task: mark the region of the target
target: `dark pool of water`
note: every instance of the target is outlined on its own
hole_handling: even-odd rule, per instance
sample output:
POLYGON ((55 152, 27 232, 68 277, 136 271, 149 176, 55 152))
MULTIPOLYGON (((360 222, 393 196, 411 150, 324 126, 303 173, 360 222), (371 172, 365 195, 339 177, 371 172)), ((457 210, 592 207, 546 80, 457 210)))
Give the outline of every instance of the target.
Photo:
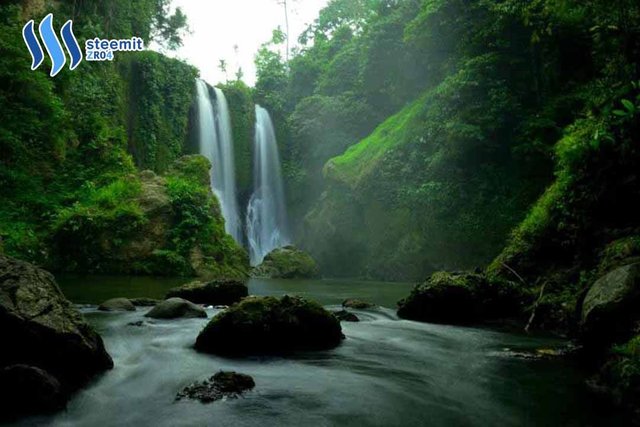
MULTIPOLYGON (((285 358, 276 357, 229 359, 197 353, 191 347, 207 319, 157 321, 144 319, 144 310, 128 313, 101 313, 92 308, 83 309, 89 321, 100 331, 116 367, 76 395, 65 412, 53 416, 23 421, 23 425, 88 426, 500 426, 562 426, 615 425, 623 421, 596 406, 584 389, 584 374, 563 360, 526 360, 510 357, 506 349, 548 348, 563 345, 562 341, 509 334, 482 329, 436 325, 399 320, 392 308, 395 302, 408 293, 411 285, 338 281, 291 281, 253 280, 249 285, 251 293, 264 295, 299 294, 318 300, 333 310, 346 297, 357 297, 373 301, 384 306, 376 310, 356 311, 362 322, 342 324, 346 340, 335 350, 299 354, 285 358), (221 401, 206 405, 191 401, 174 402, 175 394, 191 382, 205 379, 220 369, 239 371, 253 376, 257 387, 242 398, 221 401), (142 328, 127 325, 138 320, 145 320, 142 328)), ((94 304, 112 296, 162 296, 166 289, 181 281, 87 279, 60 281, 64 291, 74 302, 94 304)), ((216 315, 218 310, 208 309, 209 318, 216 315)))

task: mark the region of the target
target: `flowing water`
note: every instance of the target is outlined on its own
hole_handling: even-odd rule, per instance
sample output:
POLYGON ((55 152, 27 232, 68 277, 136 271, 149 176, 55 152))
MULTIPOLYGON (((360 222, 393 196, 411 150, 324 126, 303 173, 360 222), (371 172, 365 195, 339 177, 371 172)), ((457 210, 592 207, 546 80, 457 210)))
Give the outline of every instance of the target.
POLYGON ((242 225, 239 213, 236 190, 235 159, 234 155, 232 131, 229 111, 227 101, 221 89, 214 88, 215 97, 211 97, 208 85, 202 80, 197 80, 197 94, 199 129, 199 152, 212 162, 211 176, 212 190, 219 200, 222 213, 225 220, 225 229, 238 243, 243 241, 242 225))
POLYGON ((247 209, 247 236, 251 265, 259 265, 266 254, 289 243, 286 209, 280 161, 274 129, 269 113, 262 107, 255 105, 256 123, 254 146, 254 192, 251 197, 247 209))
MULTIPOLYGON (((356 297, 371 300, 383 306, 373 310, 353 310, 362 320, 358 323, 341 323, 346 340, 335 350, 295 354, 290 357, 259 357, 231 359, 198 353, 191 348, 206 319, 163 321, 145 319, 143 309, 130 313, 103 313, 85 305, 83 312, 101 333, 114 360, 116 366, 74 397, 65 412, 50 417, 27 420, 23 425, 84 426, 395 426, 560 426, 615 425, 620 421, 605 411, 600 412, 586 393, 582 373, 563 360, 527 360, 510 357, 505 348, 520 350, 563 345, 557 340, 521 336, 481 329, 436 325, 399 320, 391 308, 397 300, 408 293, 411 285, 344 281, 251 280, 248 285, 252 294, 300 294, 318 300, 333 310, 343 298, 356 297), (174 401, 176 393, 194 381, 204 380, 220 369, 242 372, 254 377, 257 386, 243 397, 206 404, 188 400, 174 401), (144 319, 142 327, 127 325, 144 319)), ((110 296, 159 296, 176 283, 172 280, 156 280, 156 288, 150 288, 150 279, 110 278, 72 277, 59 280, 64 291, 73 301, 95 304, 110 296), (111 295, 101 290, 110 280, 113 284, 111 295)), ((219 312, 208 308, 209 317, 219 312)))

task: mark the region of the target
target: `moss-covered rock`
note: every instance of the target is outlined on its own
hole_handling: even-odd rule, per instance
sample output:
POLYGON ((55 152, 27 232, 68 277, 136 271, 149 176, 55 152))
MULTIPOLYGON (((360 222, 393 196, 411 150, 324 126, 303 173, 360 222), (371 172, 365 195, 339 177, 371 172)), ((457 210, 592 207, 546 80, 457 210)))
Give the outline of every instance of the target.
POLYGON ((56 221, 53 243, 55 249, 54 266, 61 270, 82 272, 200 276, 205 277, 246 277, 248 273, 248 255, 225 233, 223 220, 217 201, 211 192, 209 184, 209 170, 211 166, 207 159, 198 155, 184 157, 174 162, 166 176, 160 176, 151 171, 145 171, 119 179, 106 186, 94 190, 86 199, 61 212, 56 221))
POLYGON ((136 307, 130 299, 124 298, 114 298, 106 301, 99 305, 98 310, 103 311, 135 311, 136 307))
POLYGON ((230 305, 240 301, 244 297, 248 296, 248 288, 242 281, 230 279, 220 279, 204 283, 196 281, 171 289, 167 294, 166 298, 178 297, 183 298, 197 304, 218 305, 230 305))
POLYGON ((159 303, 152 308, 145 316, 146 317, 157 319, 197 318, 206 318, 207 314, 203 308, 191 302, 181 298, 173 297, 159 303))
POLYGON ((212 319, 199 335, 194 346, 199 351, 223 355, 234 355, 276 353, 285 353, 297 350, 320 350, 333 348, 340 344, 343 338, 339 321, 319 304, 299 297, 285 296, 279 299, 274 297, 249 297, 227 309, 212 319))
POLYGON ((600 278, 593 284, 587 293, 582 304, 580 325, 582 339, 592 345, 596 343, 601 347, 612 342, 629 337, 630 331, 634 330, 634 325, 640 318, 637 308, 640 301, 640 263, 637 263, 617 268, 600 278))
MULTIPOLYGON (((0 340, 2 347, 0 354, 0 369, 13 365, 27 365, 47 372, 42 375, 32 369, 20 369, 25 381, 33 382, 34 386, 53 387, 56 382, 60 383, 62 399, 66 401, 72 392, 84 385, 98 374, 113 367, 113 362, 104 347, 102 339, 85 321, 77 310, 63 295, 51 274, 28 263, 0 255, 0 340), (57 380, 48 380, 49 375, 57 380)), ((14 370, 6 374, 12 376, 18 372, 14 370)), ((45 408, 34 406, 33 411, 45 408)), ((0 415, 7 415, 3 409, 0 415)), ((35 394, 29 398, 36 399, 35 394)), ((29 401, 21 403, 29 405, 29 401)))
POLYGON ((286 246, 284 247, 275 249, 264 257, 263 262, 252 270, 251 274, 253 277, 270 278, 314 278, 319 277, 319 269, 314 259, 307 253, 298 249, 293 246, 286 246))
POLYGON ((186 398, 198 400, 203 403, 210 403, 225 398, 236 398, 255 387, 255 383, 252 377, 248 375, 234 372, 230 372, 220 371, 205 381, 192 384, 184 389, 176 395, 176 400, 180 400, 186 398))
POLYGON ((524 294, 517 284, 504 281, 492 281, 482 274, 472 273, 459 273, 437 272, 430 276, 428 280, 414 288, 409 296, 398 303, 398 316, 407 319, 434 323, 457 324, 465 324, 489 320, 522 316, 529 295, 524 294))

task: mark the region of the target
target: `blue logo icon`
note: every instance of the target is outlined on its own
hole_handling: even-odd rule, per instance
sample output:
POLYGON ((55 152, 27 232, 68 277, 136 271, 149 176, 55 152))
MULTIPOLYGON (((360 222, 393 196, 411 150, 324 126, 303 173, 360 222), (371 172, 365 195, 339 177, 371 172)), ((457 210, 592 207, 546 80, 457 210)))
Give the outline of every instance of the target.
MULTIPOLYGON (((59 73, 66 63, 66 57, 61 44, 53 28, 53 14, 49 13, 41 22, 39 26, 39 33, 45 48, 52 61, 50 76, 53 77, 59 73)), ((34 29, 34 21, 30 20, 23 28, 22 35, 32 58, 31 70, 35 70, 40 66, 44 59, 44 53, 36 35, 34 29)), ((72 21, 68 20, 61 29, 60 34, 62 39, 71 59, 70 70, 74 70, 79 65, 83 58, 82 52, 78 43, 73 33, 72 25, 72 21)))

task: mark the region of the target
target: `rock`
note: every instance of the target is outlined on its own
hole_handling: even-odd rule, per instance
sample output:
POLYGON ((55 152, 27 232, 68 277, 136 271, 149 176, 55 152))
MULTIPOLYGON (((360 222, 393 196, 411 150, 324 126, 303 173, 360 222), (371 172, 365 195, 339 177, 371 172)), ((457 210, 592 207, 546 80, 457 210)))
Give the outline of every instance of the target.
POLYGON ((405 319, 427 322, 447 324, 467 324, 480 321, 502 319, 521 316, 530 295, 520 285, 500 279, 488 279, 484 274, 457 272, 435 272, 424 283, 416 286, 408 297, 398 302, 398 316, 405 319))
MULTIPOLYGON (((84 385, 98 374, 113 367, 112 359, 105 350, 102 339, 86 322, 78 311, 63 295, 51 274, 31 264, 0 255, 0 340, 2 344, 0 352, 0 369, 13 365, 26 365, 43 370, 58 381, 65 399, 74 391, 84 385)), ((31 369, 27 375, 31 378, 36 376, 31 369)), ((22 368, 17 372, 27 372, 22 368)))
POLYGON ((166 298, 178 297, 183 298, 197 304, 218 305, 232 305, 248 295, 248 288, 243 282, 231 279, 220 279, 204 283, 197 281, 172 289, 167 293, 166 298))
POLYGON ((332 312, 336 318, 341 321, 355 322, 359 322, 359 318, 354 314, 346 310, 341 310, 337 311, 332 312))
POLYGON ((582 304, 580 325, 581 337, 588 344, 602 345, 629 337, 633 328, 633 324, 640 318, 637 308, 640 301, 640 263, 636 263, 617 268, 598 279, 591 287, 587 293, 582 304))
POLYGON ((320 273, 319 269, 314 259, 308 254, 292 246, 284 246, 286 247, 276 249, 266 255, 262 263, 253 269, 251 274, 253 277, 268 278, 315 278, 319 277, 320 273))
POLYGON ((133 303, 129 299, 125 298, 114 298, 101 303, 97 310, 104 311, 135 311, 136 309, 133 303))
POLYGON ((371 303, 360 300, 354 299, 347 299, 342 302, 342 306, 346 308, 359 309, 366 309, 375 307, 375 305, 371 303))
POLYGON ((203 308, 184 299, 175 297, 177 298, 170 298, 159 303, 146 314, 145 317, 160 319, 193 318, 206 318, 207 314, 203 308))
POLYGON ((18 364, 6 367, 0 370, 0 400, 3 409, 0 413, 0 420, 10 420, 22 416, 34 414, 50 413, 64 408, 67 398, 63 392, 62 386, 56 378, 42 369, 32 366, 18 364))
POLYGON ((180 400, 186 398, 199 400, 203 403, 209 403, 226 397, 231 398, 237 398, 243 393, 255 387, 255 382, 251 376, 234 372, 226 372, 220 371, 205 381, 195 383, 187 387, 176 396, 176 400, 180 400))
POLYGON ((335 348, 343 338, 339 321, 319 304, 297 297, 284 296, 280 299, 273 297, 248 297, 214 317, 199 335, 194 347, 199 351, 224 355, 233 355, 275 353, 284 353, 296 350, 318 350, 335 348))
POLYGON ((132 304, 136 307, 151 307, 157 305, 160 301, 160 300, 149 298, 142 297, 140 298, 131 298, 130 300, 132 304))
POLYGON ((133 322, 127 323, 127 326, 140 327, 144 326, 144 322, 142 321, 137 321, 133 322))

